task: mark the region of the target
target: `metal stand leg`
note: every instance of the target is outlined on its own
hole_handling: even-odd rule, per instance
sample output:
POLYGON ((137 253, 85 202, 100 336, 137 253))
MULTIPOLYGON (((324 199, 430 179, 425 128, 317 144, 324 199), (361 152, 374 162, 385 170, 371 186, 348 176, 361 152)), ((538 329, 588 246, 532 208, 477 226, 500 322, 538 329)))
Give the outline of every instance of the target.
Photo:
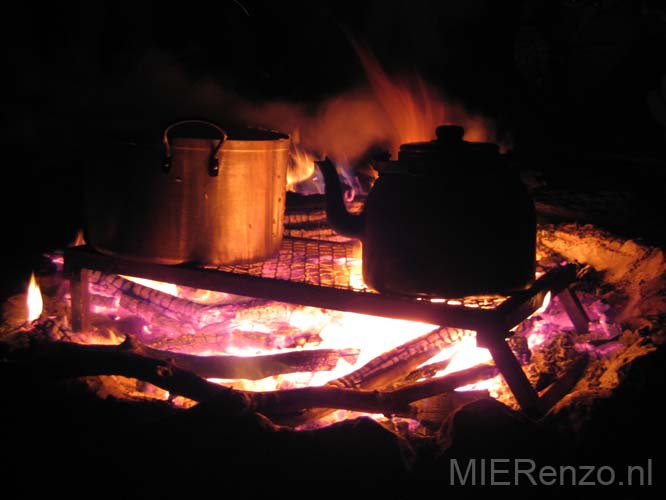
POLYGON ((88 330, 90 326, 89 299, 89 276, 90 270, 80 268, 71 270, 70 284, 71 292, 71 322, 73 331, 78 332, 84 330, 88 330))
POLYGON ((569 288, 565 288, 558 296, 577 333, 581 334, 588 333, 589 319, 586 313, 574 291, 569 288))
POLYGON ((539 399, 537 393, 530 383, 513 353, 502 335, 491 333, 482 334, 478 331, 477 336, 477 342, 481 341, 481 347, 488 348, 494 360, 495 364, 504 378, 522 409, 528 414, 532 416, 540 416, 539 399))

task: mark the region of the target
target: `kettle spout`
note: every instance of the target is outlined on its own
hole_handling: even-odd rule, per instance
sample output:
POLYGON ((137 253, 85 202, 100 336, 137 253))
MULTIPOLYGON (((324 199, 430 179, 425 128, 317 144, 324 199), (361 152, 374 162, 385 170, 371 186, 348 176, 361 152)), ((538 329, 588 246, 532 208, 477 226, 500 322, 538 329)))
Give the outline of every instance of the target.
POLYGON ((326 209, 327 218, 328 222, 336 232, 342 235, 360 239, 363 231, 363 216, 350 214, 345 207, 341 183, 337 173, 336 167, 328 157, 323 160, 315 162, 319 167, 324 177, 325 187, 326 209))

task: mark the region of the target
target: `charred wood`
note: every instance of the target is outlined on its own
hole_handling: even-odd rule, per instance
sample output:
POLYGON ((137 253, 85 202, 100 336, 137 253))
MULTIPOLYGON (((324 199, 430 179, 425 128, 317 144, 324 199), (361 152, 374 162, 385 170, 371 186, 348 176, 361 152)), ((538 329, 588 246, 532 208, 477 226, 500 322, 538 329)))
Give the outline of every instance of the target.
POLYGON ((345 376, 329 382, 328 385, 339 387, 367 389, 372 389, 384 387, 403 375, 413 370, 418 366, 434 356, 443 349, 454 345, 467 335, 473 335, 470 331, 452 328, 438 328, 431 332, 406 343, 375 358, 359 369, 345 376))
POLYGON ((304 350, 250 357, 225 355, 201 356, 183 353, 165 351, 152 348, 132 340, 132 350, 146 356, 171 362, 180 368, 191 371, 204 378, 245 379, 255 380, 284 373, 302 372, 329 371, 335 368, 340 359, 344 359, 353 365, 358 357, 359 351, 354 349, 336 350, 332 349, 304 350))
POLYGON ((497 375, 497 369, 492 364, 482 364, 441 377, 425 381, 389 391, 375 391, 348 389, 330 386, 313 387, 252 394, 252 407, 255 411, 269 416, 276 413, 296 411, 306 408, 322 408, 341 409, 371 413, 396 414, 412 414, 413 410, 408 407, 411 402, 450 392, 459 387, 471 384, 497 375))
MULTIPOLYGON (((232 304, 210 305, 201 304, 165 293, 129 280, 117 275, 103 273, 99 271, 90 271, 90 283, 93 288, 98 287, 104 290, 120 293, 120 306, 135 314, 140 314, 148 319, 157 313, 175 320, 191 323, 198 327, 209 323, 229 321, 235 318, 239 309, 232 304)), ((252 311, 259 306, 263 306, 267 302, 257 299, 243 301, 243 307, 252 311)))
POLYGON ((47 380, 98 375, 120 375, 148 382, 174 394, 178 394, 198 402, 207 402, 226 415, 237 415, 251 411, 268 415, 287 413, 309 408, 336 408, 364 412, 392 414, 410 412, 409 404, 414 401, 451 391, 457 387, 467 385, 493 376, 498 372, 493 365, 480 365, 436 379, 426 381, 391 391, 366 391, 327 386, 258 393, 234 390, 209 382, 203 378, 168 361, 153 358, 137 352, 129 342, 121 345, 84 345, 66 342, 56 342, 32 339, 27 348, 0 344, 0 352, 4 352, 6 361, 0 367, 1 373, 16 376, 42 377, 47 380))
POLYGON ((418 381, 421 379, 427 379, 436 376, 437 372, 445 370, 451 362, 451 358, 423 366, 410 372, 403 378, 397 381, 396 384, 402 385, 418 381))
MULTIPOLYGON (((357 370, 345 376, 328 382, 326 386, 351 389, 362 389, 366 390, 386 388, 406 373, 410 372, 418 366, 434 356, 443 349, 454 345, 464 337, 474 334, 470 331, 452 328, 438 328, 433 331, 399 346, 375 358, 357 370)), ((321 418, 332 411, 320 408, 291 415, 284 415, 279 417, 279 422, 290 425, 299 425, 321 418)))

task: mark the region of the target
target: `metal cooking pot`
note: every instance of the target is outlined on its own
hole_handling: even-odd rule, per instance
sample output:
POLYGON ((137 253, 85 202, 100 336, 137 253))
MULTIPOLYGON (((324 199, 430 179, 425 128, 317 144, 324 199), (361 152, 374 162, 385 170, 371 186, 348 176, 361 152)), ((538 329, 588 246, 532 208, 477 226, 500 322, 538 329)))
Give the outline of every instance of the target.
POLYGON ((534 280, 536 256, 536 217, 533 203, 518 174, 507 167, 496 144, 463 141, 463 128, 454 126, 441 126, 436 131, 437 141, 403 144, 400 148, 398 161, 382 162, 378 167, 381 173, 368 195, 363 213, 357 216, 348 213, 344 206, 340 182, 334 165, 328 160, 318 162, 326 184, 327 212, 328 221, 337 232, 360 239, 363 246, 363 276, 367 285, 378 291, 410 295, 435 296, 452 298, 472 295, 516 292, 529 287, 534 280))
POLYGON ((228 133, 215 124, 201 120, 187 120, 174 123, 164 130, 161 143, 116 142, 105 146, 93 170, 87 171, 85 238, 88 243, 99 252, 142 261, 169 264, 190 262, 205 265, 218 265, 257 261, 270 257, 278 251, 283 235, 283 227, 289 142, 287 135, 271 131, 252 129, 228 133))

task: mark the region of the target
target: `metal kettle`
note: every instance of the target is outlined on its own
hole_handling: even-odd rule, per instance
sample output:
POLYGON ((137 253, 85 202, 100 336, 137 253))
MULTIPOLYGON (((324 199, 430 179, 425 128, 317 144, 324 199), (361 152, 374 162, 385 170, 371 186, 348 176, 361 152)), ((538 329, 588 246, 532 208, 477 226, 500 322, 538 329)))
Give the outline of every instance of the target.
POLYGON ((457 298, 472 295, 507 294, 528 288, 534 282, 536 255, 536 217, 534 205, 518 174, 508 167, 496 144, 463 141, 464 129, 457 126, 442 126, 437 128, 435 141, 401 144, 397 161, 382 162, 378 166, 379 176, 369 193, 362 213, 354 216, 346 210, 340 181, 333 163, 328 158, 317 163, 323 174, 326 188, 326 209, 328 222, 338 233, 360 239, 363 247, 363 276, 367 285, 377 291, 414 296, 457 298))

